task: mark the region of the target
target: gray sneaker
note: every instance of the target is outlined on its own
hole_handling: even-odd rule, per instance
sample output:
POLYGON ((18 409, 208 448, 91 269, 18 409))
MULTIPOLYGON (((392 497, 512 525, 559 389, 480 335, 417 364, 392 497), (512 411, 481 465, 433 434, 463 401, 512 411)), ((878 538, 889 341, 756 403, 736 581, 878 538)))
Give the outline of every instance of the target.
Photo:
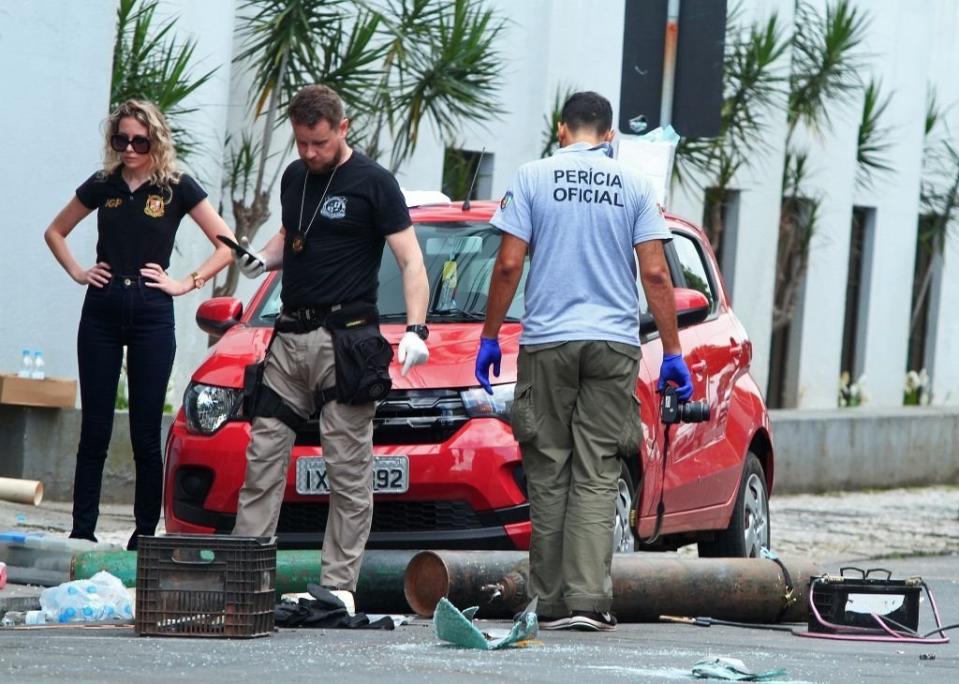
POLYGON ((573 611, 568 621, 568 628, 583 631, 615 631, 617 623, 616 619, 612 614, 587 611, 573 611))
POLYGON ((568 616, 555 617, 549 616, 538 616, 538 625, 541 630, 548 631, 568 629, 570 626, 570 617, 568 616))

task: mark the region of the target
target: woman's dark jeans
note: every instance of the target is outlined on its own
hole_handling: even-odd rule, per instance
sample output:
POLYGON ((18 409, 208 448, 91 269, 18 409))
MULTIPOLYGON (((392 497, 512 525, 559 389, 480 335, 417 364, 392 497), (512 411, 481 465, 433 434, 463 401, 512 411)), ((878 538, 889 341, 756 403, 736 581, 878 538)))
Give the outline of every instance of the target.
POLYGON ((119 375, 125 346, 127 350, 127 373, 129 388, 129 420, 136 475, 134 511, 136 528, 129 547, 136 548, 136 535, 153 535, 159 522, 162 496, 161 418, 176 348, 172 296, 147 286, 142 278, 114 276, 105 288, 89 287, 84 301, 78 334, 79 375, 82 406, 81 434, 75 473, 72 537, 95 540, 94 533, 97 523, 103 471, 112 430, 119 375))

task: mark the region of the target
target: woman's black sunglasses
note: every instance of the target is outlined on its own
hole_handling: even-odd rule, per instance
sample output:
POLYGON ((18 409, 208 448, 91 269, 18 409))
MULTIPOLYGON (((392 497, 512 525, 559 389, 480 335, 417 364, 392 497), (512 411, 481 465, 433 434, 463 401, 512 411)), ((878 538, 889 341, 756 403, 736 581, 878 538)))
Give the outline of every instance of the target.
POLYGON ((148 137, 140 136, 135 136, 131 139, 126 134, 113 134, 110 139, 111 148, 119 153, 125 151, 128 145, 132 145, 133 150, 139 154, 146 154, 150 151, 151 143, 148 137))

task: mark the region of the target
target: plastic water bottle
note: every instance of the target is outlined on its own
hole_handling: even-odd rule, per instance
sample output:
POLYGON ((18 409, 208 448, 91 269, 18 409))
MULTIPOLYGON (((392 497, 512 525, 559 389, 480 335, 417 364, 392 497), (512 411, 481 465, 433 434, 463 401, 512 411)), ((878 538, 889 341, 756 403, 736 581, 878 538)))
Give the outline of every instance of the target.
POLYGON ((6 611, 0 624, 4 627, 11 627, 25 623, 25 613, 20 611, 6 611))
POLYGON ((130 600, 128 591, 120 580, 102 570, 89 580, 77 580, 45 589, 41 592, 40 603, 46 621, 60 623, 89 622, 108 620, 130 620, 133 616, 133 606, 130 600))
POLYGON ((41 625, 46 624, 46 613, 42 610, 32 610, 25 613, 24 624, 27 625, 41 625))
POLYGON ((34 367, 33 357, 29 349, 22 349, 22 355, 21 366, 17 376, 23 378, 31 378, 34 367))
POLYGON ((37 380, 41 380, 45 379, 44 361, 42 351, 36 351, 34 355, 33 364, 33 370, 30 377, 37 380))

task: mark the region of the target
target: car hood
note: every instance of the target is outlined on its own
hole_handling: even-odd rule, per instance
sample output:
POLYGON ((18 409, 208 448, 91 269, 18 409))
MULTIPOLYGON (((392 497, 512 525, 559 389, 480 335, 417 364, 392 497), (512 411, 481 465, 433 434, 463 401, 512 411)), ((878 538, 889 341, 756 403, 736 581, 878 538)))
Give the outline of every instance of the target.
MULTIPOLYGON (((431 355, 428 363, 411 369, 406 376, 401 375, 401 366, 397 359, 397 346, 404 333, 405 326, 396 324, 381 325, 382 332, 393 348, 394 358, 390 371, 395 389, 426 388, 461 388, 477 386, 474 374, 476 353, 482 325, 478 323, 430 323, 430 334, 427 344, 431 355)), ((263 357, 273 328, 238 325, 228 331, 211 350, 210 354, 193 375, 193 381, 224 387, 242 387, 244 368, 263 357)), ((503 354, 500 377, 490 379, 494 384, 514 382, 516 377, 516 359, 521 328, 518 324, 505 324, 501 330, 500 343, 503 354)))

